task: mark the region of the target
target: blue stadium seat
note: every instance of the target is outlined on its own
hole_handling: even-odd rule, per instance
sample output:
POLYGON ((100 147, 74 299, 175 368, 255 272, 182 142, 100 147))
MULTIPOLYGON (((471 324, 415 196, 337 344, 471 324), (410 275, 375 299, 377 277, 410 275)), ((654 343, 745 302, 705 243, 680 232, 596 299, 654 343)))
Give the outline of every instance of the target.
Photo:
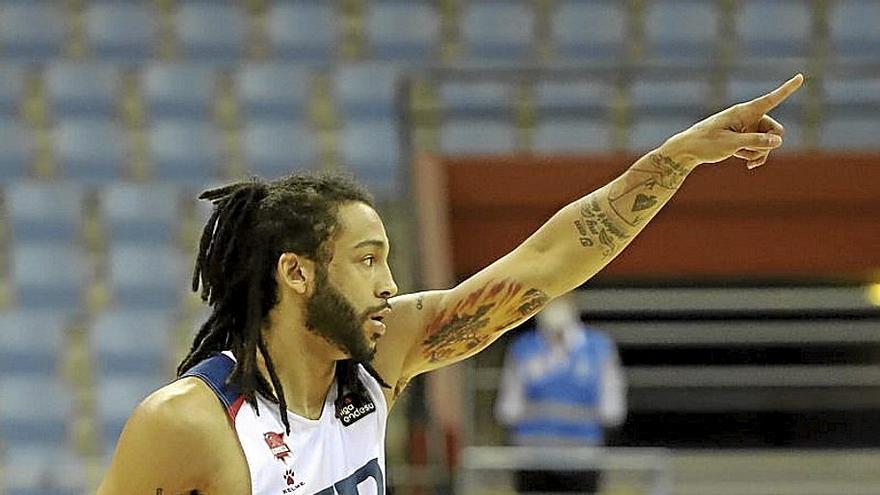
POLYGON ((1 71, 0 72, 0 115, 7 116, 13 116, 18 114, 20 105, 25 95, 27 72, 23 66, 6 63, 5 60, 1 71))
POLYGON ((63 448, 67 438, 68 419, 72 411, 72 398, 70 390, 53 374, 27 373, 29 374, 8 374, 0 375, 0 395, 5 399, 0 402, 0 433, 4 444, 8 445, 10 450, 24 449, 35 447, 52 447, 63 448))
POLYGON ((190 64, 157 64, 147 67, 142 76, 142 89, 148 111, 153 118, 186 117, 191 118, 210 118, 212 100, 214 95, 214 72, 209 68, 202 66, 190 64))
POLYGON ((671 136, 688 128, 695 123, 694 119, 684 116, 671 114, 669 115, 635 116, 635 120, 630 127, 628 149, 637 153, 645 152, 661 145, 671 136))
POLYGON ((810 55, 813 37, 812 26, 812 2, 808 0, 775 0, 771 2, 759 0, 742 0, 738 3, 739 9, 735 21, 737 38, 740 48, 740 60, 745 63, 757 60, 787 59, 802 60, 810 55))
POLYGON ((394 115, 394 102, 396 81, 399 71, 395 67, 385 63, 362 63, 360 64, 346 64, 339 67, 335 75, 336 96, 339 107, 344 120, 355 119, 392 119, 394 115))
POLYGON ((565 116, 589 117, 596 118, 606 116, 613 97, 613 88, 610 83, 602 80, 543 80, 536 83, 534 88, 536 109, 539 115, 554 118, 565 116))
POLYGON ((608 123, 603 119, 573 118, 550 118, 539 121, 534 130, 533 151, 550 154, 559 153, 578 153, 607 151, 611 146, 611 129, 608 123))
POLYGON ((875 0, 838 0, 829 3, 829 18, 830 38, 834 54, 840 61, 844 61, 876 63, 880 56, 880 4, 875 0))
POLYGON ((551 22, 552 37, 557 55, 564 59, 602 61, 617 61, 624 53, 624 41, 627 35, 626 20, 627 16, 626 3, 615 0, 565 0, 558 2, 552 13, 551 22))
POLYGON ((857 115, 843 113, 839 115, 831 115, 825 118, 821 125, 819 135, 819 144, 821 148, 838 151, 844 150, 849 151, 875 151, 880 150, 880 142, 878 142, 878 129, 880 129, 880 118, 877 113, 857 115))
POLYGON ((360 122, 348 122, 343 130, 342 143, 344 161, 347 167, 360 179, 365 183, 373 194, 380 200, 396 198, 400 191, 399 186, 399 176, 400 148, 397 131, 393 120, 360 122))
POLYGON ((4 476, 0 481, 0 493, 7 495, 80 495, 86 491, 86 470, 83 460, 69 447, 61 445, 40 445, 36 446, 18 446, 8 449, 0 462, 0 470, 4 471, 4 476))
POLYGON ((98 0, 90 2, 86 8, 86 27, 88 39, 97 58, 123 64, 136 64, 143 63, 151 56, 158 27, 158 15, 147 3, 129 2, 121 2, 117 0, 98 0))
POLYGON ((306 117, 311 87, 312 71, 307 67, 284 64, 262 63, 252 64, 244 65, 236 74, 238 98, 247 119, 299 120, 306 117))
POLYGON ((511 117, 516 93, 516 86, 512 84, 489 81, 448 81, 441 83, 439 89, 439 100, 447 115, 451 117, 511 117))
POLYGON ((258 121, 249 124, 243 131, 243 145, 250 171, 264 178, 277 178, 290 173, 294 171, 313 168, 317 161, 317 151, 315 147, 315 139, 311 130, 303 123, 293 124, 258 121))
POLYGON ((49 0, 6 1, 0 4, 0 45, 4 58, 32 63, 42 61, 60 55, 65 33, 63 4, 49 0))
POLYGON ((701 64, 711 62, 718 40, 720 29, 720 18, 715 1, 697 0, 654 0, 646 4, 645 23, 645 38, 648 62, 686 61, 690 63, 701 64))
POLYGON ((193 60, 217 64, 228 64, 236 62, 244 52, 244 42, 247 26, 244 12, 233 3, 226 4, 201 0, 182 3, 176 15, 177 31, 185 56, 193 60))
POLYGON ((99 201, 105 225, 105 230, 109 235, 111 242, 136 242, 169 244, 174 242, 180 215, 178 207, 179 191, 174 185, 163 183, 154 184, 112 183, 103 188, 100 192, 99 201))
POLYGON ((99 377, 96 384, 96 411, 100 430, 106 454, 112 453, 127 419, 138 404, 150 394, 170 381, 159 370, 147 375, 129 376, 120 376, 104 375, 99 377))
POLYGON ((823 84, 825 108, 829 111, 846 111, 858 113, 862 111, 875 112, 880 111, 880 74, 872 77, 868 76, 840 76, 830 75, 826 77, 823 84))
POLYGON ((118 69, 112 65, 96 62, 72 62, 65 61, 54 63, 47 68, 44 75, 47 100, 55 115, 65 118, 87 116, 99 116, 108 117, 113 115, 116 105, 116 100, 120 92, 121 75, 118 69))
POLYGON ((175 181, 191 185, 206 185, 216 178, 221 165, 220 142, 216 131, 207 121, 171 120, 156 121, 150 130, 150 141, 151 155, 157 179, 175 181))
POLYGON ((466 3, 463 7, 460 32, 463 44, 469 57, 476 59, 499 59, 519 62, 534 57, 535 41, 535 12, 531 2, 520 0, 488 0, 484 2, 466 3))
POLYGON ((431 1, 379 0, 368 4, 366 14, 366 34, 372 48, 372 54, 376 59, 415 62, 424 62, 433 59, 438 50, 440 33, 440 16, 431 1))
POLYGON ((5 186, 6 209, 13 237, 18 243, 40 241, 62 243, 75 243, 81 234, 82 222, 84 190, 76 184, 29 181, 27 182, 16 182, 5 186))
POLYGON ((82 252, 68 244, 53 242, 16 242, 12 249, 12 280, 16 295, 16 299, 19 307, 26 310, 48 309, 53 311, 76 310, 81 306, 82 292, 87 280, 86 263, 82 252))
POLYGON ((440 135, 440 149, 445 153, 474 154, 486 154, 509 153, 515 150, 516 132, 512 122, 504 120, 457 120, 445 123, 441 128, 440 135))
POLYGON ((636 116, 650 114, 671 114, 685 115, 693 118, 695 122, 706 115, 708 110, 706 102, 710 101, 710 85, 706 79, 685 78, 672 80, 664 79, 639 79, 634 81, 630 89, 630 105, 632 113, 636 116))
POLYGON ((111 120, 86 118, 72 118, 59 122, 55 129, 54 144, 55 156, 60 175, 65 178, 88 184, 101 184, 124 177, 127 165, 126 158, 126 136, 118 124, 111 120))
POLYGON ((24 178, 29 175, 30 167, 33 160, 33 154, 34 150, 32 137, 30 131, 15 120, 10 120, 0 117, 0 147, 3 151, 0 155, 0 179, 5 184, 12 180, 24 178))
POLYGON ((69 316, 65 312, 39 311, 7 311, 0 313, 0 377, 16 374, 40 374, 48 376, 53 374, 58 370, 59 359, 65 346, 65 332, 69 316))
POLYGON ((332 2, 289 1, 291 2, 276 2, 267 13, 268 35, 273 47, 274 54, 281 59, 325 63, 335 55, 336 41, 338 36, 337 15, 332 2))
POLYGON ((90 345, 97 372, 102 376, 136 376, 153 374, 162 369, 166 359, 172 350, 171 337, 174 321, 170 312, 159 310, 121 310, 101 313, 94 322, 90 337, 90 345))
POLYGON ((145 245, 141 243, 118 243, 112 245, 109 255, 109 285, 113 295, 114 302, 118 308, 133 309, 172 309, 177 307, 183 288, 187 286, 188 268, 184 266, 181 257, 173 247, 157 245, 145 245))

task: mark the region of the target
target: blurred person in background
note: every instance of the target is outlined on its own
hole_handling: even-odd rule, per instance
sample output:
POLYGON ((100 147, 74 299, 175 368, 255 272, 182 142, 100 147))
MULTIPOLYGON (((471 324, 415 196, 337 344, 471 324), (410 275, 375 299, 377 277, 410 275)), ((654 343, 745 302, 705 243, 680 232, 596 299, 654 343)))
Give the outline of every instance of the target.
MULTIPOLYGON (((571 294, 552 300, 536 317, 536 328, 520 335, 511 343, 505 360, 496 408, 496 415, 500 423, 510 428, 509 443, 522 446, 569 446, 586 447, 603 446, 605 438, 605 429, 620 426, 626 415, 626 385, 615 344, 607 334, 587 326, 581 321, 571 294)), ((596 493, 599 485, 599 470, 589 469, 578 471, 538 470, 520 471, 516 473, 517 492, 563 492, 596 493)))
POLYGON ((745 159, 750 169, 764 164, 771 151, 782 145, 782 126, 766 114, 802 86, 803 78, 799 74, 769 94, 715 114, 666 140, 611 182, 564 207, 514 250, 453 288, 399 295, 387 261, 390 247, 383 223, 368 193, 352 181, 336 176, 294 175, 271 182, 255 179, 205 191, 200 197, 215 205, 199 245, 192 285, 213 310, 195 337, 188 355, 178 367, 178 379, 150 395, 134 410, 123 431, 98 495, 156 493, 373 495, 385 493, 385 423, 390 409, 413 377, 471 357, 542 309, 550 301, 583 284, 617 256, 673 196, 690 173, 703 163, 716 163, 733 156, 745 159))

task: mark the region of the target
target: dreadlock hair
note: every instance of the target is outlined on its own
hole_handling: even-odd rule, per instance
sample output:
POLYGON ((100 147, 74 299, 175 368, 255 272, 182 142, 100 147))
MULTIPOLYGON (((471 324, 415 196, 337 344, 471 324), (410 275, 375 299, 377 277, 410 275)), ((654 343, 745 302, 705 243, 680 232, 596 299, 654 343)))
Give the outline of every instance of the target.
MULTIPOLYGON (((266 346, 262 330, 270 311, 278 302, 277 282, 274 275, 278 258, 285 252, 293 252, 326 265, 332 258, 330 242, 338 228, 337 213, 340 205, 350 202, 361 202, 374 207, 372 196, 350 177, 333 174, 294 174, 269 183, 257 178, 204 191, 198 198, 213 202, 213 211, 203 230, 192 279, 192 290, 197 293, 201 284, 201 297, 213 310, 195 337, 189 352, 177 368, 178 376, 214 353, 230 349, 237 360, 227 382, 236 387, 259 415, 255 393, 259 393, 279 406, 282 422, 290 434, 285 395, 266 346), (275 395, 257 366, 257 349, 263 356, 275 395)), ((337 411, 342 399, 343 387, 361 395, 367 392, 357 376, 357 363, 350 360, 337 361, 336 376, 338 390, 337 411)), ((360 363, 383 387, 390 388, 369 363, 360 363)))

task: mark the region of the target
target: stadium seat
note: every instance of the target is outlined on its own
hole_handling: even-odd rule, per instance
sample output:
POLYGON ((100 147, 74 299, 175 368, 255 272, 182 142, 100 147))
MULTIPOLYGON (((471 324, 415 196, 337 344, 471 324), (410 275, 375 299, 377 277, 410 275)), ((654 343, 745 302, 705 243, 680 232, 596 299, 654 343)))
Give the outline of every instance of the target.
POLYGON ((556 54, 562 59, 600 61, 617 61, 624 53, 624 41, 627 35, 626 13, 626 3, 614 0, 565 0, 557 3, 552 13, 551 20, 552 39, 556 54))
POLYGON ((808 0, 776 0, 769 2, 758 0, 743 0, 737 3, 738 7, 735 24, 740 60, 746 64, 753 61, 781 59, 803 60, 810 55, 813 37, 812 2, 808 0))
POLYGON ((367 37, 369 39, 373 57, 378 59, 422 63, 435 57, 439 46, 440 24, 440 16, 432 2, 424 1, 390 0, 378 0, 367 5, 365 25, 367 37))
POLYGON ((829 111, 848 111, 857 113, 862 111, 873 112, 880 111, 880 75, 874 76, 843 76, 829 75, 823 82, 825 108, 829 111))
POLYGON ((100 430, 105 451, 108 455, 112 453, 127 419, 138 404, 152 392, 169 382, 170 378, 157 371, 147 375, 127 376, 119 376, 103 375, 98 378, 96 385, 96 411, 100 430))
POLYGON ((835 151, 849 150, 868 151, 875 151, 880 150, 880 142, 878 142, 878 129, 880 129, 880 118, 877 113, 857 115, 844 113, 839 115, 830 115, 822 123, 819 134, 820 147, 835 151))
POLYGON ((215 64, 230 64, 236 62, 244 52, 244 42, 247 26, 244 12, 233 3, 225 4, 201 0, 182 3, 175 17, 178 36, 186 57, 191 60, 215 64))
POLYGON ((161 183, 155 184, 113 183, 103 188, 99 193, 99 201, 105 228, 111 242, 133 242, 170 244, 174 242, 180 215, 178 210, 179 190, 173 184, 161 183))
POLYGON ((565 116, 590 117, 605 117, 613 97, 613 89, 611 83, 601 80, 541 80, 535 84, 534 88, 536 109, 539 115, 554 118, 565 116))
POLYGON ((32 181, 10 183, 4 189, 7 214, 14 241, 19 243, 39 241, 61 243, 75 243, 81 234, 82 224, 84 190, 76 184, 64 183, 52 183, 32 181))
POLYGON ((310 129, 303 123, 292 124, 257 121, 249 124, 243 131, 243 145, 250 172, 265 178, 277 178, 297 170, 308 169, 312 168, 317 162, 317 153, 314 136, 310 129))
POLYGON ((652 63, 667 63, 671 61, 680 61, 695 64, 705 64, 712 61, 720 30, 719 15, 716 1, 694 0, 655 0, 646 4, 645 23, 645 36, 647 60, 652 63))
POLYGON ((117 0, 95 0, 86 5, 86 29, 91 48, 99 59, 124 64, 139 64, 147 60, 152 53, 158 27, 158 15, 147 3, 121 2, 117 0))
POLYGON ((49 376, 56 373, 65 342, 65 332, 69 314, 61 312, 43 311, 14 311, 0 312, 0 377, 18 374, 39 374, 49 376))
POLYGON ((18 114, 21 103, 25 95, 27 73, 24 66, 7 63, 5 60, 1 71, 0 72, 0 115, 6 116, 14 116, 18 114))
POLYGON ((534 56, 535 42, 535 12, 531 2, 519 0, 489 0, 491 1, 468 3, 463 5, 460 33, 467 56, 473 59, 497 59, 521 62, 534 56))
POLYGON ((243 66, 236 74, 238 98, 247 119, 299 120, 306 118, 311 87, 312 72, 308 67, 285 64, 263 63, 252 63, 243 66))
POLYGON ((22 309, 28 310, 49 309, 53 311, 76 310, 80 308, 82 292, 87 280, 86 265, 83 253, 75 247, 68 244, 53 242, 16 242, 12 249, 12 279, 18 305, 22 309))
POLYGON ((0 481, 0 493, 7 495, 80 495, 86 492, 86 470, 83 460, 69 447, 61 445, 48 445, 44 446, 19 446, 13 449, 8 449, 0 462, 0 469, 5 474, 0 481))
POLYGON ((126 309, 171 309, 176 308, 183 290, 187 286, 188 270, 176 249, 170 246, 152 245, 144 245, 140 243, 118 243, 112 245, 109 255, 109 284, 116 307, 126 309))
POLYGON ((10 120, 0 117, 0 147, 3 151, 0 155, 0 181, 6 184, 13 180, 26 178, 29 174, 34 152, 33 142, 30 131, 15 120, 10 120))
POLYGON ((829 17, 830 39, 834 55, 840 61, 876 63, 880 56, 880 4, 875 0, 837 0, 829 3, 829 17))
POLYGON ((344 64, 338 68, 335 74, 336 98, 344 120, 351 120, 392 119, 394 115, 394 107, 395 87, 399 71, 395 67, 385 63, 344 64))
POLYGON ((68 422, 72 411, 72 398, 70 390, 53 374, 29 373, 31 374, 8 374, 0 375, 0 395, 5 399, 0 402, 0 434, 4 443, 12 450, 40 447, 53 447, 62 448, 66 442, 68 422), (33 400, 23 400, 29 397, 33 400))
POLYGON ((88 116, 111 117, 116 109, 116 99, 120 93, 121 75, 117 68, 108 64, 97 62, 72 62, 65 61, 54 63, 47 68, 44 75, 46 96, 49 105, 55 115, 64 118, 88 116))
POLYGON ((171 351, 171 332, 174 321, 170 312, 161 310, 118 310, 101 313, 97 318, 92 328, 89 340, 96 369, 102 376, 129 376, 150 375, 162 369, 164 361, 171 351))
POLYGON ((400 160, 400 148, 397 131, 394 121, 385 121, 359 122, 348 122, 344 128, 342 142, 344 162, 355 175, 366 184, 372 193, 380 200, 395 198, 399 192, 400 160))
POLYGON ((440 146, 442 151, 446 153, 477 154, 509 153, 515 150, 516 131, 511 122, 502 120, 474 120, 458 120, 447 122, 441 127, 440 136, 440 146))
POLYGON ((516 90, 516 85, 491 81, 447 81, 442 83, 439 88, 439 98, 441 106, 449 117, 508 117, 512 116, 516 90))
POLYGON ((573 153, 596 152, 608 150, 611 144, 611 129, 607 122, 602 119, 575 118, 553 118, 539 121, 534 130, 533 151, 550 154, 559 153, 573 153))
POLYGON ((109 119, 71 118, 59 122, 55 129, 54 143, 55 147, 55 157, 60 176, 83 183, 100 184, 124 177, 127 164, 126 136, 118 124, 109 119))
POLYGON ((708 102, 710 98, 710 85, 706 79, 695 78, 675 79, 651 79, 645 78, 634 81, 630 89, 630 106, 632 113, 636 116, 650 114, 675 114, 689 116, 693 118, 695 122, 706 115, 708 108, 708 102))
POLYGON ((154 165, 156 177, 161 180, 176 181, 184 184, 201 186, 209 183, 217 177, 221 164, 221 156, 218 137, 215 129, 206 121, 172 120, 156 121, 150 130, 150 141, 151 157, 154 165))
POLYGON ((31 63, 47 60, 61 54, 65 34, 64 5, 50 0, 4 1, 0 6, 0 45, 4 58, 31 63))
POLYGON ((290 1, 292 2, 276 2, 267 13, 268 34, 276 57, 287 60, 319 62, 325 63, 334 57, 338 35, 337 16, 332 2, 290 1))
POLYGON ((669 115, 634 116, 635 120, 629 128, 628 150, 638 153, 643 153, 661 145, 672 135, 686 129, 695 123, 693 119, 686 116, 671 114, 669 115))
POLYGON ((214 95, 214 74, 211 69, 203 66, 190 64, 155 64, 147 67, 142 75, 142 88, 148 112, 155 119, 160 118, 181 117, 205 119, 210 117, 212 99, 214 95))

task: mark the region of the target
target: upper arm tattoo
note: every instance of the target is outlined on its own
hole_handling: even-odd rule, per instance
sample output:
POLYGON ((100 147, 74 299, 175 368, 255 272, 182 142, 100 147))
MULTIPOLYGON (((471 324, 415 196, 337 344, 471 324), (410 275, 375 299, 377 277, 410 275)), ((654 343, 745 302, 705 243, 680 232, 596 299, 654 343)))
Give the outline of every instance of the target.
POLYGON ((428 325, 422 345, 423 356, 430 362, 435 363, 470 355, 480 350, 490 343, 504 331, 521 322, 537 312, 545 305, 549 298, 543 291, 535 288, 527 288, 515 281, 507 279, 496 282, 491 282, 462 298, 451 308, 442 310, 428 325))

